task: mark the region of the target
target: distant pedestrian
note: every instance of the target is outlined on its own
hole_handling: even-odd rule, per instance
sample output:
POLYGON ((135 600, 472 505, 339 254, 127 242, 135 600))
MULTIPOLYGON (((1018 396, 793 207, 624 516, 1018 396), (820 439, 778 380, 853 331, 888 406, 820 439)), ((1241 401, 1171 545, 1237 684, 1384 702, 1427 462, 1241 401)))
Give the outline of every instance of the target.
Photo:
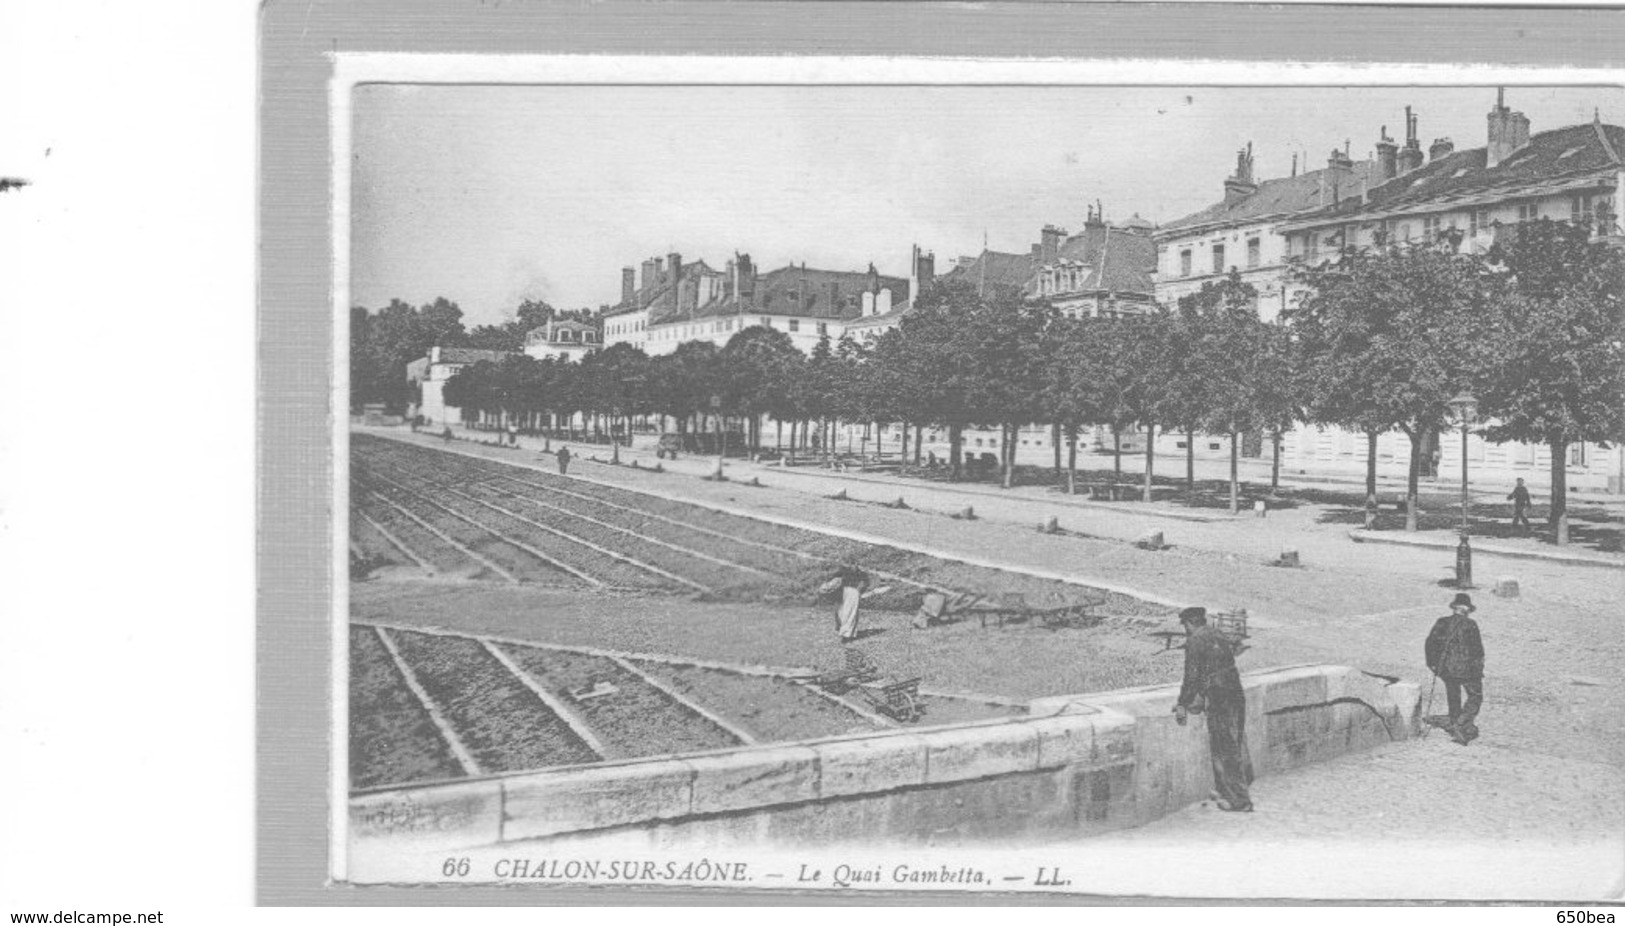
POLYGON ((516 424, 510 422, 506 427, 509 445, 517 447, 518 430, 516 424))
POLYGON ((868 583, 868 575, 854 565, 847 564, 842 566, 826 585, 833 590, 838 589, 840 595, 835 616, 838 635, 842 644, 852 642, 857 638, 859 613, 862 594, 868 583))
POLYGON ((1484 666, 1484 652, 1478 625, 1468 614, 1476 610, 1469 595, 1459 592, 1450 603, 1451 614, 1441 618, 1435 623, 1425 643, 1425 658, 1430 671, 1445 684, 1450 722, 1444 727, 1454 741, 1465 746, 1479 735, 1475 722, 1482 700, 1482 682, 1484 666), (1465 704, 1461 697, 1464 690, 1466 694, 1465 704))
POLYGON ((1217 806, 1224 811, 1247 812, 1253 810, 1249 789, 1255 775, 1245 739, 1245 695, 1234 659, 1234 643, 1207 624, 1205 607, 1190 607, 1179 612, 1179 619, 1186 633, 1184 678, 1174 710, 1176 723, 1186 725, 1189 713, 1206 713, 1208 735, 1217 806))
POLYGON ((453 438, 453 433, 449 425, 444 427, 441 435, 445 443, 449 445, 453 438))
POLYGON ((567 470, 572 456, 567 446, 561 446, 556 455, 557 462, 560 474, 563 475, 567 474, 567 470))
POLYGON ((1516 528, 1521 525, 1526 531, 1530 529, 1530 522, 1526 514, 1531 505, 1531 498, 1522 478, 1518 478, 1514 489, 1507 497, 1513 504, 1513 513, 1512 526, 1516 528))

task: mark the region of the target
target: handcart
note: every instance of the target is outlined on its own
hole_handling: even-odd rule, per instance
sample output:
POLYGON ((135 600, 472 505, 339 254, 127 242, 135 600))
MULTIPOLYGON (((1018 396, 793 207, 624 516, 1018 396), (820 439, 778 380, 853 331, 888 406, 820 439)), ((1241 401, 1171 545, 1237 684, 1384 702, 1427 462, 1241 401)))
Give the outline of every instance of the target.
POLYGON ((912 723, 924 712, 919 702, 918 687, 921 678, 899 679, 884 677, 868 656, 856 648, 848 647, 845 651, 845 668, 824 673, 812 679, 812 684, 837 696, 854 691, 878 712, 899 722, 912 723))

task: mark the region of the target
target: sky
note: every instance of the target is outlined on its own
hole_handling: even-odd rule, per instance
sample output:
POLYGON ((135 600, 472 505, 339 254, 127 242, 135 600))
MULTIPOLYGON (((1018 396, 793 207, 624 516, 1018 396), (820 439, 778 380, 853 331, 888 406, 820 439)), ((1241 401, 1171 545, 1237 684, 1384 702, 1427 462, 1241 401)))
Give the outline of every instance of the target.
MULTIPOLYGON (((1111 222, 1136 214, 1161 224, 1219 201, 1240 147, 1252 142, 1258 179, 1289 175, 1294 153, 1313 170, 1347 142, 1356 161, 1370 156, 1382 125, 1403 144, 1405 105, 1415 108, 1422 147, 1447 136, 1461 149, 1483 146, 1496 88, 1303 88, 684 86, 649 87, 379 84, 354 89, 351 303, 376 309, 396 298, 419 305, 442 295, 462 306, 469 326, 504 321, 524 299, 540 299, 565 310, 618 302, 622 267, 674 251, 720 270, 735 252, 749 253, 763 272, 793 262, 824 269, 863 270, 872 262, 882 274, 906 276, 912 245, 935 252, 939 273, 957 256, 993 250, 1026 253, 1046 223, 1076 231, 1097 199, 1111 222)), ((1535 133, 1593 119, 1625 125, 1625 90, 1599 87, 1510 88, 1506 105, 1529 115, 1535 133)))

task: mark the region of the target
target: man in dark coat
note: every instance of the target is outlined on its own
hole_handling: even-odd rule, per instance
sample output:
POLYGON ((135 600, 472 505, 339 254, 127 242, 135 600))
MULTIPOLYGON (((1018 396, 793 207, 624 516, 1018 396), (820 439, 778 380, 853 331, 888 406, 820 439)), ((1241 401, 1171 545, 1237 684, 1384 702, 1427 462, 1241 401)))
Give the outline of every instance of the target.
POLYGON ((1526 531, 1531 527, 1527 513, 1532 504, 1530 494, 1522 478, 1517 478, 1514 490, 1506 497, 1513 502, 1512 526, 1516 528, 1521 525, 1526 531))
POLYGON ((567 471, 571 457, 568 447, 561 447, 556 455, 556 461, 561 475, 567 474, 567 471))
POLYGON ((1191 607, 1181 611, 1179 617, 1186 633, 1184 679, 1174 711, 1177 723, 1185 725, 1190 713, 1206 713, 1212 766, 1218 807, 1226 811, 1253 811, 1248 787, 1255 778, 1245 739, 1245 696, 1234 658, 1234 644, 1207 623, 1205 608, 1191 607))
POLYGON ((1484 652, 1478 625, 1468 615, 1476 609, 1467 593, 1458 593, 1450 604, 1452 614, 1439 619, 1434 625, 1425 643, 1425 657, 1428 667, 1445 686, 1450 720, 1446 730, 1456 743, 1466 745, 1479 735, 1475 722, 1481 704, 1484 652), (1466 694, 1465 704, 1461 697, 1463 690, 1466 694))

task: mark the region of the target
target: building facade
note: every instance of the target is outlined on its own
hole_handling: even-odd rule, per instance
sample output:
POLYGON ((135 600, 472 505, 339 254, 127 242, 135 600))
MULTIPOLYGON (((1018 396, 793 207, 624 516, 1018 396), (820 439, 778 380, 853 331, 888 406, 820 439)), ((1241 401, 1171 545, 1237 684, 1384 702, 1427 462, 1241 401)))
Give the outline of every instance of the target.
POLYGON ((553 319, 542 326, 531 330, 526 335, 523 352, 537 359, 558 358, 577 361, 602 345, 602 337, 598 326, 569 319, 553 319))
POLYGON ((1183 297, 1196 293, 1206 284, 1218 283, 1234 271, 1257 290, 1260 316, 1271 321, 1287 306, 1288 292, 1284 284, 1289 254, 1280 227, 1291 218, 1359 197, 1369 183, 1370 162, 1352 162, 1346 150, 1331 152, 1325 169, 1299 173, 1295 159, 1289 176, 1257 181, 1251 144, 1239 151, 1234 173, 1224 181, 1224 198, 1198 212, 1161 225, 1153 233, 1156 251, 1155 298, 1170 309, 1183 297))
MULTIPOLYGON (((1266 321, 1276 318, 1301 295, 1290 278, 1293 263, 1332 260, 1344 247, 1370 247, 1380 241, 1421 243, 1453 230, 1461 235, 1460 248, 1481 254, 1521 222, 1545 218, 1586 224, 1597 235, 1619 240, 1621 159, 1625 130, 1595 122, 1531 134, 1528 117, 1509 109, 1500 95, 1487 117, 1486 145, 1459 151, 1448 137, 1436 139, 1423 151, 1416 116, 1406 107, 1403 145, 1381 126, 1371 159, 1352 163, 1347 150, 1333 151, 1326 169, 1275 180, 1254 181, 1251 147, 1239 151, 1235 173, 1225 181, 1225 201, 1158 228, 1157 299, 1168 305, 1235 270, 1259 291, 1259 313, 1266 321)), ((1281 436, 1281 463, 1285 472, 1362 474, 1366 457, 1366 438, 1334 428, 1300 427, 1281 436)), ((1548 472, 1549 452, 1544 446, 1488 443, 1473 435, 1467 453, 1474 472, 1496 482, 1548 472)), ((1568 483, 1579 489, 1625 489, 1625 452, 1588 443, 1570 449, 1568 483)), ((1396 478, 1408 472, 1411 446, 1403 432, 1381 434, 1377 449, 1379 472, 1396 478)), ((1422 449, 1426 468, 1442 474, 1460 473, 1460 441, 1431 439, 1422 449)), ((1229 456, 1229 437, 1196 435, 1197 456, 1229 456)), ((1243 436, 1242 457, 1264 457, 1273 451, 1266 439, 1256 434, 1243 436)), ((1185 434, 1158 437, 1158 452, 1185 453, 1185 434)))
POLYGON ((444 404, 443 391, 445 383, 460 370, 482 361, 498 362, 515 355, 509 351, 445 347, 438 346, 431 347, 428 355, 408 363, 406 370, 408 382, 418 388, 419 397, 415 407, 409 409, 409 415, 422 415, 428 425, 448 424, 462 420, 462 409, 444 404))
MULTIPOLYGON (((1459 249, 1482 254, 1523 223, 1545 218, 1588 227, 1594 238, 1624 245, 1620 224, 1625 128, 1594 121, 1531 134, 1530 119, 1506 106, 1503 91, 1487 116, 1486 145, 1458 151, 1450 139, 1434 139, 1424 160, 1413 115, 1406 109, 1407 139, 1401 150, 1383 132, 1378 142, 1374 181, 1365 196, 1294 218, 1280 226, 1289 258, 1312 262, 1329 260, 1344 248, 1367 248, 1384 241, 1401 244, 1430 242, 1452 232, 1460 236, 1459 249)), ((1472 471, 1505 481, 1521 476, 1538 478, 1550 471, 1550 451, 1546 446, 1511 442, 1497 445, 1471 435, 1466 453, 1472 471)), ((1365 456, 1363 440, 1328 430, 1301 429, 1287 436, 1282 449, 1283 465, 1319 470, 1365 456)), ((1580 488, 1625 491, 1625 450, 1581 442, 1568 448, 1568 484, 1580 488)), ((1460 473, 1462 450, 1460 440, 1439 441, 1439 470, 1444 473, 1460 473)), ((1403 465, 1410 447, 1402 435, 1384 435, 1392 459, 1403 465)))

